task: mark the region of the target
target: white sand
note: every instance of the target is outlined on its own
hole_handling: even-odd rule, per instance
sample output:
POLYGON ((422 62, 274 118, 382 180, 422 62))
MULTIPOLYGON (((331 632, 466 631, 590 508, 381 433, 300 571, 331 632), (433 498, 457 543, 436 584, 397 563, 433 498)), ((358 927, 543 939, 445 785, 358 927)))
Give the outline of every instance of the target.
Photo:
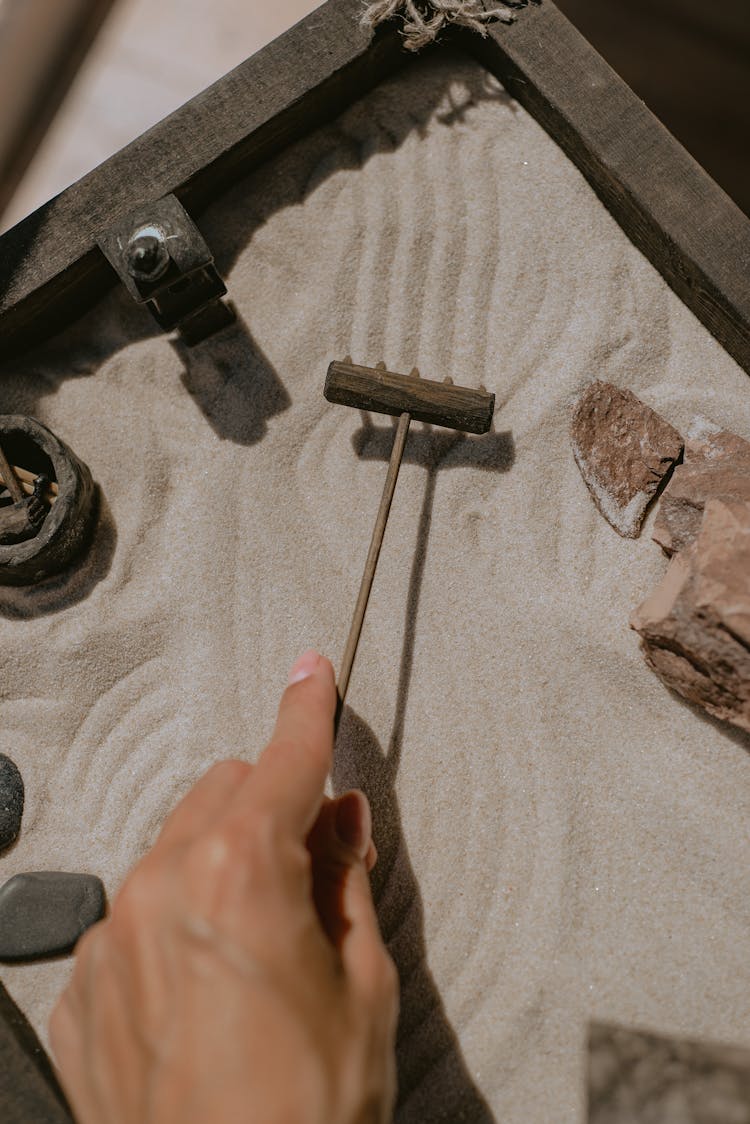
MULTIPOLYGON (((335 783, 363 783, 373 799, 381 861, 375 877, 383 924, 405 975, 401 1120, 452 1120, 571 1124, 582 1118, 586 1023, 591 1017, 750 1046, 750 739, 704 718, 669 694, 645 667, 627 618, 666 566, 647 528, 639 541, 621 540, 596 511, 574 463, 567 433, 569 403, 593 375, 629 387, 683 432, 698 412, 750 438, 750 387, 745 376, 635 250, 552 140, 473 63, 440 57, 383 86, 342 118, 237 187, 201 223, 257 348, 236 329, 188 353, 156 334, 122 292, 113 293, 82 323, 4 376, 2 410, 32 412, 70 442, 100 482, 114 528, 96 550, 97 583, 44 593, 0 593, 3 662, 0 747, 20 764, 28 790, 22 839, 0 862, 0 876, 45 867, 98 872, 111 894, 153 838, 165 813, 213 759, 236 752, 254 758, 269 732, 287 667, 308 644, 340 658, 385 470, 385 446, 375 433, 355 452, 360 416, 321 397, 327 362, 345 356, 495 390, 497 436, 457 443, 416 426, 393 510, 348 701, 358 717, 345 725, 335 783), (405 638, 408 691, 398 690, 405 638)), ((71 962, 2 969, 9 988, 41 1032, 71 962)))

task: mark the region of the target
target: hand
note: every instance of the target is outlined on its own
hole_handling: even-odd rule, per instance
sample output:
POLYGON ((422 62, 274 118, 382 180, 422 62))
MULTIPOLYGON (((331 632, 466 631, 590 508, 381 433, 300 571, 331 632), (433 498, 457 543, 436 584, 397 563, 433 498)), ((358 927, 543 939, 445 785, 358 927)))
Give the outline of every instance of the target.
POLYGON ((212 767, 166 820, 156 844, 127 878, 108 916, 79 941, 73 978, 53 1012, 49 1030, 61 1080, 80 1124, 383 1124, 390 1119, 395 1090, 394 1044, 398 1002, 396 971, 379 935, 366 869, 374 862, 367 798, 357 791, 329 801, 322 792, 332 761, 335 685, 331 663, 314 653, 305 653, 292 670, 272 738, 255 767, 231 760, 212 767))

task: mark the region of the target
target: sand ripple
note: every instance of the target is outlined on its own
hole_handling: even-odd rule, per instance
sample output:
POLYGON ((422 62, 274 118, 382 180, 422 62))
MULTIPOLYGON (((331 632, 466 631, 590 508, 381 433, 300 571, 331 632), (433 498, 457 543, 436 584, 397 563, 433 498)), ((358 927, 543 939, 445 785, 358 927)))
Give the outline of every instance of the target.
MULTIPOLYGON (((587 1019, 595 1017, 750 1044, 749 744, 677 702, 645 671, 626 618, 664 567, 654 544, 620 540, 596 513, 569 453, 566 418, 576 391, 593 375, 627 385, 683 429, 696 411, 750 435, 747 380, 638 254, 555 145, 473 62, 445 56, 413 67, 232 191, 201 222, 242 317, 236 328, 190 352, 151 335, 120 293, 102 302, 99 328, 74 329, 5 376, 6 404, 39 414, 89 462, 107 503, 110 548, 93 579, 68 600, 44 592, 7 601, 1 621, 0 749, 13 754, 27 778, 28 804, 22 840, 2 861, 2 875, 43 867, 98 870, 111 893, 152 840, 167 809, 211 761, 230 752, 254 757, 271 726, 286 667, 310 643, 340 656, 385 470, 391 423, 325 404, 321 390, 327 361, 344 356, 491 389, 497 396, 496 433, 469 441, 414 426, 355 670, 334 784, 362 784, 372 799, 381 860, 373 878, 383 928, 403 975, 399 1120, 577 1121, 582 1109, 582 1053, 587 1019)), ((10 988, 41 1030, 69 968, 60 964, 5 971, 10 988)))

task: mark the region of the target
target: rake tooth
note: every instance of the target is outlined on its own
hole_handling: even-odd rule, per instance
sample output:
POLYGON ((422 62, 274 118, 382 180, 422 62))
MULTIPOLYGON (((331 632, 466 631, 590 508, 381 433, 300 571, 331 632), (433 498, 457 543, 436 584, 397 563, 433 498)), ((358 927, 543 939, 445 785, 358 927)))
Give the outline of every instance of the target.
POLYGON ((452 377, 448 375, 443 379, 443 383, 449 385, 454 385, 454 381, 452 377))
POLYGON ((352 357, 349 353, 344 359, 343 362, 349 364, 349 365, 353 365, 353 361, 352 357))
POLYGON ((381 360, 375 365, 375 369, 384 371, 388 369, 385 362, 381 360))
POLYGON ((410 372, 410 377, 420 379, 421 375, 418 367, 414 366, 410 372))

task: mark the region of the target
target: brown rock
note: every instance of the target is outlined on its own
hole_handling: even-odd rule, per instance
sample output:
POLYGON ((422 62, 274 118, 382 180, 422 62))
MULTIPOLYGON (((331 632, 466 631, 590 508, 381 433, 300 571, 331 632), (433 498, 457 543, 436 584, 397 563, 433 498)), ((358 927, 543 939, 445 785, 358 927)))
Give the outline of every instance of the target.
POLYGON ((713 498, 729 501, 750 502, 750 442, 699 418, 692 425, 687 435, 684 464, 677 466, 663 493, 654 526, 653 537, 669 555, 682 549, 693 542, 698 534, 706 501, 713 498))
POLYGON ((662 479, 682 452, 682 438, 676 430, 629 391, 597 380, 588 387, 577 403, 571 426, 571 439, 574 456, 583 477, 600 512, 623 537, 637 537, 648 505, 656 492, 662 479))
POLYGON ((709 499, 706 505, 701 528, 694 543, 673 556, 662 583, 633 615, 630 625, 640 633, 646 662, 667 685, 716 716, 750 731, 750 504, 709 499))

